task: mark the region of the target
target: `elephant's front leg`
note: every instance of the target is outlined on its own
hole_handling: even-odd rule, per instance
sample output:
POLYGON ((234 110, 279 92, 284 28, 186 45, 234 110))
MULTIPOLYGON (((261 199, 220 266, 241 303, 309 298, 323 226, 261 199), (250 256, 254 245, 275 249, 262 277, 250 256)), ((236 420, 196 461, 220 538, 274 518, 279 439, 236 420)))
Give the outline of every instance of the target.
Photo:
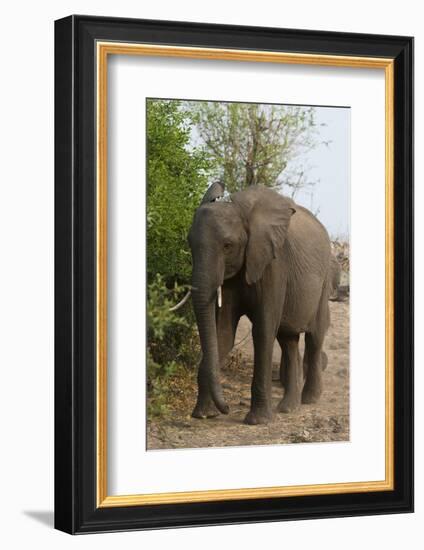
POLYGON ((272 420, 272 359, 273 347, 275 339, 275 330, 261 323, 256 324, 254 323, 252 331, 254 347, 254 371, 251 392, 251 408, 245 419, 245 423, 252 425, 261 424, 266 424, 272 420))

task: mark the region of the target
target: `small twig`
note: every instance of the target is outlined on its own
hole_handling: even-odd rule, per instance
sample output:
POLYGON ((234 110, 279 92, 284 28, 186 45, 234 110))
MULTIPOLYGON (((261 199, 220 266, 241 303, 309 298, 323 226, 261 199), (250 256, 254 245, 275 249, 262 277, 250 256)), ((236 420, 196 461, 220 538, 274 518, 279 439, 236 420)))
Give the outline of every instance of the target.
POLYGON ((250 338, 250 333, 246 333, 248 334, 238 342, 239 343, 234 344, 233 349, 237 347, 243 343, 249 336, 250 338))

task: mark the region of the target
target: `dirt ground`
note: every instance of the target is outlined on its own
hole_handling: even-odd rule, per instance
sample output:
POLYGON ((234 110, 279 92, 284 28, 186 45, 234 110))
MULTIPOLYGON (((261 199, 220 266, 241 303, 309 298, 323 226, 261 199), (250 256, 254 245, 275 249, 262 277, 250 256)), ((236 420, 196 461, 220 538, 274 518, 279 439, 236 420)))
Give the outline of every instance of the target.
MULTIPOLYGON (((225 398, 230 407, 230 415, 221 415, 212 419, 193 419, 190 415, 196 396, 194 391, 190 410, 181 411, 181 414, 174 413, 171 419, 149 422, 147 429, 147 449, 218 447, 337 441, 349 440, 349 302, 330 302, 331 316, 331 324, 325 340, 324 349, 328 356, 328 365, 323 374, 323 392, 318 404, 310 405, 302 405, 298 411, 288 414, 276 413, 273 420, 269 425, 249 426, 244 424, 243 420, 249 409, 250 401, 250 389, 253 366, 253 351, 250 322, 244 317, 240 321, 236 338, 236 350, 241 356, 242 361, 234 361, 222 370, 221 377, 225 398)), ((284 390, 276 379, 273 383, 273 405, 275 409, 282 396, 284 390)), ((277 342, 274 348, 273 363, 274 373, 273 378, 277 378, 281 352, 277 342)), ((303 355, 303 336, 301 342, 301 352, 303 355)))

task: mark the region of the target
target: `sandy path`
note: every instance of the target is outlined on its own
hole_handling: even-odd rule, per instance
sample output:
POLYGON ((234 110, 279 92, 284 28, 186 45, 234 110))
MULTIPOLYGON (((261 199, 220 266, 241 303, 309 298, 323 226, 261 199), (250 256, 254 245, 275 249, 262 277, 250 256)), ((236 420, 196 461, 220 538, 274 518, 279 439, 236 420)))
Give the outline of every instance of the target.
MULTIPOLYGON (((231 366, 224 369, 221 376, 225 397, 230 406, 230 414, 219 416, 213 419, 200 420, 189 417, 191 410, 182 411, 181 416, 166 420, 150 422, 148 428, 148 449, 213 447, 276 444, 321 441, 341 441, 349 439, 349 304, 342 302, 330 302, 331 316, 332 321, 326 339, 324 348, 328 356, 328 366, 323 375, 324 390, 319 403, 314 405, 302 405, 300 409, 294 413, 288 414, 278 413, 268 426, 248 426, 242 423, 250 404, 250 389, 253 366, 253 349, 251 335, 244 339, 250 332, 250 323, 245 317, 240 322, 236 338, 236 343, 242 342, 237 348, 241 354, 243 360, 238 367, 231 366)), ((279 382, 275 381, 273 385, 273 405, 275 409, 283 394, 283 390, 279 382)), ((274 348, 273 362, 275 371, 279 367, 281 352, 277 342, 274 348)), ((300 350, 303 354, 303 336, 300 350)), ((193 405, 196 398, 193 394, 193 405)))

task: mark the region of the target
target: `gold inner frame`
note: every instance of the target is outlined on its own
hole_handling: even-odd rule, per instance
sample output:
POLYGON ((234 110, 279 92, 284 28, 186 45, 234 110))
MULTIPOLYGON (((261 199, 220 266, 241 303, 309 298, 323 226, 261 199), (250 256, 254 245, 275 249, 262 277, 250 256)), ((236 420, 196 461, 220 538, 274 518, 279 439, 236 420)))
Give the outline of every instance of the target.
POLYGON ((394 353, 394 137, 394 60, 389 58, 358 57, 208 48, 170 46, 98 41, 96 45, 97 65, 97 256, 97 426, 97 507, 109 507, 213 501, 364 492, 394 490, 394 373, 393 369, 394 353), (385 357, 385 479, 380 481, 369 481, 340 483, 199 491, 108 496, 107 489, 107 63, 109 55, 130 55, 257 62, 380 69, 385 70, 385 283, 386 287, 385 300, 385 357))

